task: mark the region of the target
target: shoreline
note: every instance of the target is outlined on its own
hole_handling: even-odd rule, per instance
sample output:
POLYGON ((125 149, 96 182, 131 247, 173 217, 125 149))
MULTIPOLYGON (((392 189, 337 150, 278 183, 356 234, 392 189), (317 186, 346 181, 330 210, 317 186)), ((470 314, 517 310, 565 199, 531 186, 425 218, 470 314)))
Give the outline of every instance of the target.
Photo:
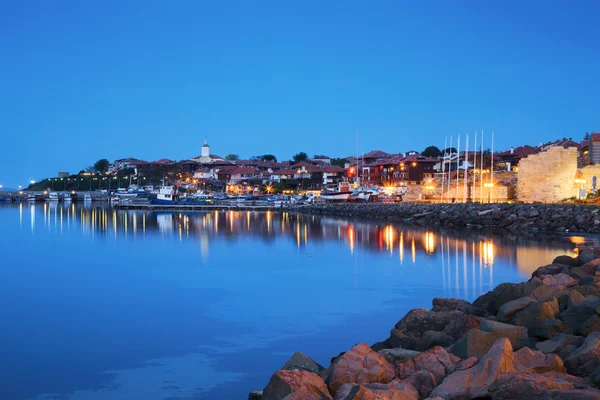
POLYGON ((417 226, 428 227, 451 227, 471 229, 500 229, 510 231, 550 232, 575 232, 600 233, 600 208, 596 206, 573 204, 537 204, 503 203, 481 204, 476 203, 438 204, 404 204, 368 203, 329 203, 294 208, 294 212, 301 214, 367 219, 375 221, 401 222, 417 226))
POLYGON ((528 281, 519 284, 503 283, 471 302, 450 298, 433 298, 431 309, 419 308, 410 311, 391 329, 389 338, 372 345, 361 343, 331 359, 331 365, 325 368, 303 353, 297 352, 273 375, 264 390, 250 392, 248 400, 306 400, 310 399, 349 400, 353 399, 450 400, 481 398, 496 400, 515 398, 548 399, 600 399, 600 249, 587 244, 578 245, 578 257, 558 256, 550 264, 539 267, 528 281))

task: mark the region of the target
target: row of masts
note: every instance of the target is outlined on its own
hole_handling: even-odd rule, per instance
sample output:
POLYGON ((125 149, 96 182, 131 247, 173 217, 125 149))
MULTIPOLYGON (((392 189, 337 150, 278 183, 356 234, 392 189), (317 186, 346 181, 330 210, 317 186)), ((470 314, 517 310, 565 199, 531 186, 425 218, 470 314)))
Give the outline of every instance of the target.
MULTIPOLYGON (((443 158, 442 159, 442 185, 440 199, 442 202, 446 190, 447 197, 449 197, 453 189, 451 171, 451 162, 446 163, 446 158, 451 157, 452 151, 453 139, 450 135, 450 146, 448 149, 448 137, 445 138, 443 158), (448 164, 448 175, 446 180, 446 164, 448 164)), ((484 150, 483 146, 484 140, 484 130, 481 131, 480 154, 480 167, 479 171, 480 178, 479 182, 480 188, 480 202, 484 203, 484 187, 489 187, 490 193, 494 185, 494 180, 493 178, 494 170, 493 166, 494 162, 493 158, 494 150, 494 133, 492 130, 491 141, 491 153, 489 182, 485 183, 483 178, 484 150)), ((469 155, 468 151, 469 145, 469 135, 466 133, 465 142, 465 163, 463 177, 463 202, 467 202, 468 198, 468 171, 469 155)), ((459 189, 460 177, 460 164, 461 160, 460 153, 460 133, 457 138, 456 161, 456 178, 455 201, 459 201, 460 197, 459 189)), ((475 131, 474 138, 473 167, 473 188, 476 184, 477 172, 477 139, 478 133, 475 131)), ((476 200, 472 195, 472 201, 476 200)))

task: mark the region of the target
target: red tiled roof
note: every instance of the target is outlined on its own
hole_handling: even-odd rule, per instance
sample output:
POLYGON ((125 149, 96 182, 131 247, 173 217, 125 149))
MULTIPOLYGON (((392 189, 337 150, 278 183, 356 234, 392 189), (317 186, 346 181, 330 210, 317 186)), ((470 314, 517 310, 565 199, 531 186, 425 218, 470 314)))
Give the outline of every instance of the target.
POLYGON ((436 163, 440 161, 437 159, 426 157, 419 154, 412 154, 414 155, 409 155, 401 159, 400 162, 408 162, 427 163, 436 163))
POLYGON ((513 149, 512 152, 509 150, 502 152, 497 153, 494 155, 499 156, 511 156, 509 155, 518 156, 524 156, 537 153, 538 149, 534 147, 528 145, 524 145, 513 149))
POLYGON ((372 151, 363 155, 362 158, 382 158, 390 156, 391 154, 384 152, 380 150, 375 150, 373 151, 372 151))
POLYGON ((590 135, 591 141, 600 141, 600 132, 592 132, 590 135))

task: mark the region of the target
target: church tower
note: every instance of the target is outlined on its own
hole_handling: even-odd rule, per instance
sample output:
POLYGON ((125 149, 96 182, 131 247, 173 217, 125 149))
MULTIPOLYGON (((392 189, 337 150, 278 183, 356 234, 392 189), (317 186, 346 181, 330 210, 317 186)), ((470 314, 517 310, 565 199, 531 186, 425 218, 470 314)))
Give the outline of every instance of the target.
POLYGON ((205 137, 205 141, 203 146, 202 147, 201 157, 210 157, 210 147, 207 143, 207 139, 205 137))

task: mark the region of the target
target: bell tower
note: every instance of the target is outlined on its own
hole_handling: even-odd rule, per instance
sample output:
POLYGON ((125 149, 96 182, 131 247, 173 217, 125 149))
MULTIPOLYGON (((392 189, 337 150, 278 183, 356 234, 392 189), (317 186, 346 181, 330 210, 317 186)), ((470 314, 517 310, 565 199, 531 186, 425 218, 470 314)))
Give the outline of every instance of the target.
POLYGON ((207 140, 205 136, 205 141, 202 147, 201 156, 204 157, 210 157, 210 147, 207 143, 207 140))

